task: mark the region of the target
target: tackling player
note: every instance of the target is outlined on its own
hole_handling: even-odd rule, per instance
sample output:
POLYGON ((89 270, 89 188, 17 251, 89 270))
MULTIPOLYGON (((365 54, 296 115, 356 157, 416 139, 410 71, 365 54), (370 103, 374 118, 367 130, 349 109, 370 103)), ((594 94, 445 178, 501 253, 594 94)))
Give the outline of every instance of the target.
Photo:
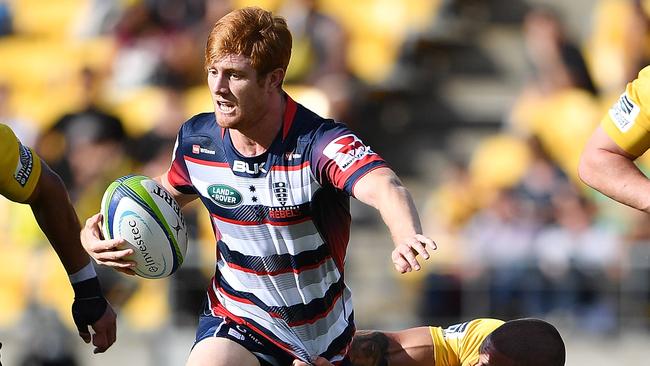
POLYGON ((91 342, 95 346, 94 353, 105 352, 116 340, 116 316, 113 310, 102 294, 94 268, 83 248, 79 240, 80 224, 60 177, 43 162, 32 149, 21 144, 11 129, 6 125, 0 123, 0 194, 12 201, 30 205, 36 220, 59 257, 71 281, 75 296, 72 306, 72 314, 80 336, 87 343, 91 342), (95 332, 92 338, 87 326, 92 327, 95 332))
MULTIPOLYGON (((506 322, 494 319, 476 319, 471 321, 451 326, 445 329, 438 327, 419 327, 396 332, 368 331, 358 331, 355 335, 349 354, 353 366, 512 366, 563 366, 565 362, 565 346, 560 334, 554 326, 544 321, 536 319, 519 319, 506 322)), ((327 360, 320 358, 313 363, 317 366, 332 366, 327 360)), ((295 359, 293 366, 307 366, 304 362, 295 359)))
POLYGON ((650 181, 639 169, 634 163, 635 159, 642 155, 650 146, 650 67, 646 67, 638 73, 638 78, 628 84, 625 91, 611 108, 591 137, 584 148, 579 167, 579 174, 582 180, 588 185, 619 202, 643 211, 650 213, 650 181))
MULTIPOLYGON (((291 36, 284 19, 259 8, 244 8, 232 12, 217 21, 208 38, 205 62, 208 84, 215 111, 194 116, 179 131, 170 169, 158 179, 182 206, 199 197, 210 213, 215 234, 217 254, 216 271, 207 292, 205 309, 200 318, 195 343, 188 360, 187 365, 289 365, 296 358, 308 361, 320 355, 339 365, 349 364, 346 353, 355 329, 351 293, 344 281, 344 265, 350 230, 349 196, 354 197, 378 209, 392 236, 395 246, 391 256, 395 267, 401 273, 420 269, 416 255, 429 256, 427 249, 435 249, 434 241, 423 235, 413 200, 396 175, 381 158, 344 125, 321 117, 297 103, 283 91, 282 86, 291 52, 291 36)), ((97 215, 88 220, 81 238, 88 252, 100 263, 125 271, 131 266, 118 250, 121 240, 101 240, 99 225, 101 218, 97 215)))

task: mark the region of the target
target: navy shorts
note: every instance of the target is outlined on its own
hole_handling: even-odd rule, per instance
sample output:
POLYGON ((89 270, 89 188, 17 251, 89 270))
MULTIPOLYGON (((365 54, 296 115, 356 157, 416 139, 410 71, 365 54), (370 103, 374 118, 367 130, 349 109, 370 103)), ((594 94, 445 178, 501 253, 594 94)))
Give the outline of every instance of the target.
POLYGON ((235 342, 241 345, 255 355, 262 366, 278 366, 291 365, 295 357, 245 325, 237 324, 233 321, 227 318, 204 313, 200 316, 196 335, 195 344, 204 339, 212 337, 226 338, 235 342))

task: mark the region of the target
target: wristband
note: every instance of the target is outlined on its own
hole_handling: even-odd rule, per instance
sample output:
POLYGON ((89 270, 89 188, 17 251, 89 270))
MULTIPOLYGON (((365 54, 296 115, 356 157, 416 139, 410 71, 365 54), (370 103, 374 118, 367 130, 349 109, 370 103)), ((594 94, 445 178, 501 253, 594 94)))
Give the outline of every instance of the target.
POLYGON ((72 285, 75 295, 75 299, 84 299, 99 298, 103 298, 103 296, 98 278, 99 277, 95 277, 79 282, 73 283, 72 285))
POLYGON ((92 261, 85 266, 80 270, 72 274, 68 275, 70 282, 73 284, 84 281, 91 278, 96 277, 97 277, 92 261))

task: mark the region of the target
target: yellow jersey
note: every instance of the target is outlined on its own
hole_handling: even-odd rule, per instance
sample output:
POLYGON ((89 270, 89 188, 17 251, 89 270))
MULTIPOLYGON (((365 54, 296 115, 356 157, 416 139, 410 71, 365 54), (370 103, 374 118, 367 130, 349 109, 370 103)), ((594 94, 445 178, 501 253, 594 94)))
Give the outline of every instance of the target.
POLYGON ((475 366, 479 361, 479 348, 484 339, 492 332, 504 323, 502 320, 483 318, 485 319, 477 319, 464 323, 453 325, 445 329, 438 327, 429 327, 432 338, 434 347, 434 366, 475 366))
POLYGON ((9 126, 0 123, 0 195, 4 196, 9 199, 16 202, 25 202, 32 194, 38 182, 41 172, 41 164, 40 159, 31 148, 22 145, 9 126))
POLYGON ((637 79, 627 84, 626 90, 619 98, 602 120, 601 125, 604 130, 613 141, 621 148, 630 154, 638 157, 644 153, 650 146, 650 65, 641 70, 638 75, 637 79))

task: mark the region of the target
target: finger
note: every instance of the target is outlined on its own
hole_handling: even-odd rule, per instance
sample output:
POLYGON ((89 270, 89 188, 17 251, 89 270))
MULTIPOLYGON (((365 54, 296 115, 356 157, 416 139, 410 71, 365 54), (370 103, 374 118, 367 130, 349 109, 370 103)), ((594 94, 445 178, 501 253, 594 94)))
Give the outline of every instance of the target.
POLYGON ((307 366, 309 365, 303 362, 304 361, 298 360, 297 359, 293 361, 292 366, 307 366))
POLYGON ((426 247, 430 249, 435 250, 437 249, 437 244, 430 238, 424 235, 420 234, 416 234, 415 237, 415 238, 426 246, 426 247))
POLYGON ((117 271, 123 273, 127 275, 133 276, 136 275, 136 272, 133 270, 129 268, 112 267, 117 271))
POLYGON ((415 255, 420 255, 425 259, 429 259, 430 256, 425 246, 422 242, 418 241, 416 241, 411 245, 412 251, 413 251, 415 255))
POLYGON ((79 330, 78 331, 79 336, 83 339, 83 340, 86 344, 90 343, 91 339, 91 334, 88 332, 83 332, 79 330))
POLYGON ((410 267, 416 270, 416 271, 420 269, 420 266, 411 247, 408 247, 408 249, 403 255, 407 262, 408 261, 410 267))
POLYGON ((410 266, 406 260, 401 256, 401 255, 393 259, 393 262, 395 267, 398 272, 403 273, 410 271, 410 266))
POLYGON ((314 361, 314 365, 317 366, 331 366, 334 365, 325 358, 321 357, 316 357, 318 358, 314 361))
POLYGON ((120 249, 103 251, 99 252, 95 252, 95 258, 106 261, 115 261, 117 262, 122 261, 126 262, 128 257, 134 253, 134 251, 132 248, 120 249))
POLYGON ((111 252, 117 252, 121 250, 132 250, 131 248, 123 249, 123 248, 126 243, 125 239, 119 238, 104 240, 100 240, 94 239, 91 243, 92 248, 87 248, 94 253, 111 252))
POLYGON ((94 334, 93 339, 93 344, 95 347, 93 353, 98 354, 96 353, 101 353, 105 352, 109 345, 110 345, 108 340, 106 331, 104 330, 105 331, 98 332, 94 334))

